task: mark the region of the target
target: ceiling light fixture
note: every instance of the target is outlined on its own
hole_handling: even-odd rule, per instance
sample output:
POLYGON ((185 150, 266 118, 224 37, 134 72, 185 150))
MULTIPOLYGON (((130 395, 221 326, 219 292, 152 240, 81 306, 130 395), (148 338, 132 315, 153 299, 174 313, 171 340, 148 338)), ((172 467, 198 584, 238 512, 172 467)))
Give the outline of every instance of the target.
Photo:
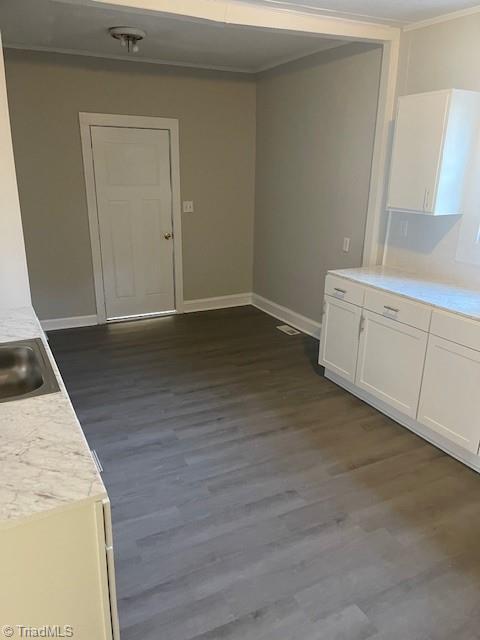
POLYGON ((129 53, 138 53, 139 49, 138 42, 142 40, 146 37, 146 33, 140 29, 132 27, 112 27, 108 30, 112 38, 120 41, 121 47, 126 48, 129 53))

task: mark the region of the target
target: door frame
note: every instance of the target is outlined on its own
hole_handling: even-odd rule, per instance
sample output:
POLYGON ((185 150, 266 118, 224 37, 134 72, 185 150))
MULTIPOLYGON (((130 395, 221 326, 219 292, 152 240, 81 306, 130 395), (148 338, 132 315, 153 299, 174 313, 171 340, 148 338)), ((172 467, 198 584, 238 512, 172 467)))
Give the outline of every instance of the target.
POLYGON ((87 203, 96 304, 96 312, 98 325, 107 323, 105 299, 97 203, 95 183, 91 127, 95 126, 146 129, 168 130, 170 139, 170 161, 172 200, 172 216, 174 251, 174 281, 175 313, 182 313, 184 309, 181 215, 180 184, 179 121, 175 119, 158 117, 106 114, 79 112, 79 120, 87 203))

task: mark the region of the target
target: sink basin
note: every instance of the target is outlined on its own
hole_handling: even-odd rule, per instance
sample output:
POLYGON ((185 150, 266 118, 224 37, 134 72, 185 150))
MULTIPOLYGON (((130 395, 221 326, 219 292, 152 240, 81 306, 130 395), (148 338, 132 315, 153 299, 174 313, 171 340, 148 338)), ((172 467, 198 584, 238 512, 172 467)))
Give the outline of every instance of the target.
POLYGON ((59 391, 59 387, 41 338, 0 344, 0 402, 22 399, 59 391))

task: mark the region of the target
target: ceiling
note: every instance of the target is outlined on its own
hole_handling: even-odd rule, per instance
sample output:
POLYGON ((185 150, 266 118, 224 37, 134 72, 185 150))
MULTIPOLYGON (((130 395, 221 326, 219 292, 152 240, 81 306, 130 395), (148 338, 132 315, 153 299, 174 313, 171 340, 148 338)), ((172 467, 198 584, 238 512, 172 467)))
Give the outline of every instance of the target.
POLYGON ((118 41, 113 40, 106 31, 113 26, 134 26, 145 30, 148 36, 141 44, 139 53, 127 57, 135 60, 247 72, 256 72, 323 50, 344 44, 344 42, 306 34, 268 30, 162 16, 107 7, 88 6, 49 0, 9 0, 0 2, 0 27, 4 46, 27 49, 46 50, 124 59, 125 53, 118 41))
MULTIPOLYGON (((346 42, 313 35, 276 30, 266 30, 143 11, 106 4, 96 5, 85 0, 0 0, 0 26, 4 46, 25 49, 43 50, 169 64, 255 73, 310 54, 342 45, 346 42), (145 30, 148 34, 138 54, 129 56, 108 33, 108 27, 125 25, 137 27, 145 30)), ((242 0, 250 4, 283 8, 346 17, 353 19, 395 25, 406 25, 478 6, 480 0, 242 0)))
POLYGON ((272 6, 289 7, 305 11, 305 10, 325 13, 362 20, 387 23, 402 26, 416 22, 430 19, 453 12, 473 8, 480 4, 479 0, 249 0, 250 4, 254 4, 272 6))

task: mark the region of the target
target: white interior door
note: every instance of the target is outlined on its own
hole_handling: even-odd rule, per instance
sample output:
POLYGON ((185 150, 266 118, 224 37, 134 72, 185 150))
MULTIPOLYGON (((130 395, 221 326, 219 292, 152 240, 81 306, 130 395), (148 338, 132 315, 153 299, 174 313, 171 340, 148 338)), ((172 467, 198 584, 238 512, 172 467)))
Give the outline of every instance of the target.
POLYGON ((169 131, 163 130, 100 126, 91 126, 91 133, 105 301, 107 319, 165 312, 175 309, 173 245, 172 199, 170 164, 170 144, 169 131))

